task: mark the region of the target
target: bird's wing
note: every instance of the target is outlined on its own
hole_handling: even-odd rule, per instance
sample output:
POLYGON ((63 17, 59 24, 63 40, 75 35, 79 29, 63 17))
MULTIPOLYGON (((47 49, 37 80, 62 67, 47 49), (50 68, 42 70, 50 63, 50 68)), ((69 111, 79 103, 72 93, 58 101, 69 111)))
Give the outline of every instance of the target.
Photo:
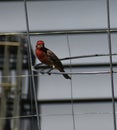
POLYGON ((47 54, 50 59, 54 62, 54 61, 57 62, 59 61, 59 59, 51 50, 47 49, 47 54))
POLYGON ((50 59, 56 67, 57 68, 59 69, 60 67, 63 71, 63 66, 60 60, 59 59, 51 50, 47 49, 47 54, 50 59))
POLYGON ((64 72, 64 69, 62 64, 58 57, 50 50, 48 49, 47 48, 46 53, 48 57, 48 59, 50 59, 52 63, 55 67, 55 69, 56 67, 59 71, 64 72))

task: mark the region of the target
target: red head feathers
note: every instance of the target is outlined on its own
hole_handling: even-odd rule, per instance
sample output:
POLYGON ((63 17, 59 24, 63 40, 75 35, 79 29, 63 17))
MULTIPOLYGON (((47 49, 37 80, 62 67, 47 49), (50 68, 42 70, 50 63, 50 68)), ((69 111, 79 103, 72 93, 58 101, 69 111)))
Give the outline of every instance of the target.
POLYGON ((37 45, 44 45, 44 41, 40 40, 38 42, 37 40, 37 45))

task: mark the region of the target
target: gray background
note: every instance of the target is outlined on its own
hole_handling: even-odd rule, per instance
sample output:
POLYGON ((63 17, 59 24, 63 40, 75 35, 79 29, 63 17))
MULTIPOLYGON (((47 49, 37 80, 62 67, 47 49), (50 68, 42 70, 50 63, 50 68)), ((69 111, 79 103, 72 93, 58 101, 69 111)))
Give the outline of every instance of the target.
MULTIPOLYGON (((90 130, 113 130, 112 102, 101 102, 103 99, 107 99, 111 98, 111 87, 110 76, 109 74, 89 75, 76 75, 72 75, 72 82, 63 78, 61 75, 39 75, 38 94, 38 100, 43 101, 47 100, 50 102, 54 100, 56 101, 69 100, 71 99, 71 85, 72 83, 73 94, 73 98, 77 100, 82 99, 80 100, 86 101, 89 99, 92 101, 97 98, 100 102, 85 102, 75 103, 74 106, 75 117, 76 129, 83 130, 89 129, 90 130)), ((106 0, 82 0, 74 1, 70 1, 31 1, 27 3, 28 8, 29 24, 30 31, 53 31, 59 30, 96 29, 107 29, 107 15, 106 0)), ((69 103, 50 104, 41 104, 42 124, 42 130, 60 130, 72 130, 73 128, 72 109, 72 105, 69 103)), ((71 56, 87 55, 92 54, 108 54, 108 38, 107 33, 100 33, 92 34, 68 34, 69 42, 70 46, 71 56)), ((0 2, 0 32, 26 32, 26 25, 24 9, 24 2, 0 2)), ((60 35, 45 35, 31 36, 31 44, 34 52, 35 48, 36 41, 40 39, 45 41, 47 47, 55 52, 59 58, 69 57, 69 51, 67 39, 67 34, 60 35)), ((72 72, 88 72, 105 71, 109 71, 109 67, 103 66, 87 67, 89 65, 100 64, 98 65, 109 63, 109 57, 98 57, 94 58, 86 58, 82 59, 72 60, 72 64, 76 64, 80 65, 83 64, 87 66, 83 67, 72 68, 72 72)), ((110 0, 110 8, 111 24, 111 28, 117 28, 117 0, 110 0)), ((117 52, 117 34, 112 32, 112 52, 115 53, 117 52)), ((116 90, 117 88, 117 74, 114 74, 114 78, 115 96, 117 96, 116 90)), ((117 57, 113 55, 113 62, 116 63, 117 57)), ((27 93, 27 88, 24 87, 23 94, 27 93)), ((25 84, 27 84, 27 77, 23 78, 25 84)), ((69 61, 64 61, 63 64, 69 64, 69 61)), ((70 72, 69 67, 65 71, 70 72)), ((114 69, 116 72, 116 65, 114 69)), ((39 63, 38 59, 36 63, 39 63)))

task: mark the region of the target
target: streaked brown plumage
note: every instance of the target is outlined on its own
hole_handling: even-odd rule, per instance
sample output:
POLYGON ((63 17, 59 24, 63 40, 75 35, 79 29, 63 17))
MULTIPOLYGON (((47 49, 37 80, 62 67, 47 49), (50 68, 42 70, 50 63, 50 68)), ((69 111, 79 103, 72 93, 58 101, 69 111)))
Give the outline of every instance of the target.
MULTIPOLYGON (((64 69, 64 68, 61 62, 57 56, 50 50, 44 46, 44 41, 40 40, 38 42, 37 40, 36 48, 35 52, 38 59, 43 63, 53 68, 55 68, 59 70, 61 72, 65 72, 64 69)), ((63 74, 63 76, 67 79, 71 79, 71 77, 67 74, 63 74)))

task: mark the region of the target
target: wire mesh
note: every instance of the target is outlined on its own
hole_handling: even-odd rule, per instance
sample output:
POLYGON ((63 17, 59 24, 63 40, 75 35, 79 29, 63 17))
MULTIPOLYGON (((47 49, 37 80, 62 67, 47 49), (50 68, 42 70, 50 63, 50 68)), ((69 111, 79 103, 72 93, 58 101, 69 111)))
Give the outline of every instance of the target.
MULTIPOLYGON (((101 74, 110 74, 111 85, 112 91, 112 101, 113 113, 112 111, 104 112, 99 112, 85 113, 81 113, 75 114, 74 111, 74 102, 72 86, 72 80, 70 81, 71 93, 71 100, 72 110, 72 114, 40 114, 38 110, 37 98, 37 94, 35 89, 34 76, 37 76, 38 78, 40 71, 38 70, 34 70, 34 68, 32 68, 33 64, 32 66, 31 51, 30 53, 31 45, 30 36, 29 23, 28 18, 27 5, 26 0, 24 0, 25 14, 26 20, 27 32, 28 46, 29 46, 28 51, 29 55, 30 69, 29 67, 30 72, 29 74, 23 75, 21 74, 16 76, 15 77, 31 77, 32 83, 33 83, 32 86, 34 88, 30 88, 33 89, 35 98, 34 98, 35 100, 36 114, 30 115, 17 116, 11 117, 1 117, 0 120, 13 119, 23 118, 27 118, 36 117, 37 119, 37 121, 38 129, 41 130, 40 125, 40 117, 44 117, 44 116, 48 117, 53 116, 67 116, 71 115, 73 119, 73 130, 76 130, 75 125, 75 117, 73 116, 78 116, 79 119, 81 114, 82 116, 91 115, 113 115, 114 130, 116 130, 116 114, 117 114, 115 109, 115 105, 114 84, 113 73, 117 73, 117 71, 113 71, 113 65, 112 56, 116 56, 117 54, 112 54, 111 45, 111 34, 110 19, 110 15, 109 4, 110 6, 109 0, 107 0, 107 15, 108 29, 106 31, 108 34, 108 40, 109 50, 109 54, 100 54, 84 55, 72 57, 71 54, 69 42, 69 40, 68 33, 66 36, 68 49, 69 51, 69 57, 62 58, 61 60, 70 60, 70 72, 49 72, 52 74, 58 75, 65 74, 76 75, 87 75, 94 74, 92 75, 101 74), (85 58, 96 57, 100 57, 102 56, 108 56, 110 59, 110 71, 102 71, 84 72, 72 72, 72 64, 71 59, 85 58), (38 74, 34 74, 34 71, 38 72, 36 73, 38 74)), ((0 76, 0 78, 3 78, 14 77, 14 76, 8 75, 4 75, 6 76, 0 76)), ((43 72, 43 74, 48 74, 47 72, 43 72)), ((71 33, 73 33, 72 31, 71 33)))

